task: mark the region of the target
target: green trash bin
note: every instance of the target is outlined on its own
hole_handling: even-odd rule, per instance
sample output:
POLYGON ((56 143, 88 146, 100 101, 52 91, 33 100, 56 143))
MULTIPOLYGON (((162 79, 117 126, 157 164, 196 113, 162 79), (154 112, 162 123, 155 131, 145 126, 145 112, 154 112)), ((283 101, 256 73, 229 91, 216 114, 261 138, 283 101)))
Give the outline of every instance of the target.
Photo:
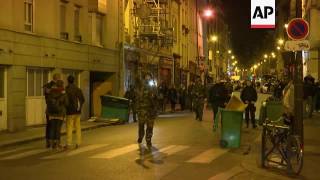
POLYGON ((243 117, 243 112, 241 111, 234 111, 222 109, 220 109, 221 117, 221 138, 220 143, 221 147, 226 148, 236 148, 240 147, 241 141, 241 133, 243 117))
POLYGON ((276 121, 282 116, 284 112, 284 108, 282 102, 280 101, 270 101, 266 103, 266 118, 267 118, 271 121, 276 121))
POLYGON ((101 110, 101 117, 105 119, 120 119, 118 120, 122 123, 125 123, 129 121, 129 100, 124 98, 117 97, 106 95, 102 96, 100 96, 101 100, 102 109, 101 110))

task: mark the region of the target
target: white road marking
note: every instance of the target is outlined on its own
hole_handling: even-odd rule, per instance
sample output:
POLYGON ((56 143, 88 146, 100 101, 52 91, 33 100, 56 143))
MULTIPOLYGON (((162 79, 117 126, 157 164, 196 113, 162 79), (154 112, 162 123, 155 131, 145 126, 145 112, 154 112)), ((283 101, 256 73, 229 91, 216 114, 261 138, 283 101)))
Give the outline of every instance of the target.
POLYGON ((65 157, 69 157, 75 155, 85 152, 91 151, 96 149, 108 146, 108 144, 96 144, 94 145, 82 146, 79 148, 66 153, 59 153, 51 155, 41 158, 42 159, 56 159, 65 157))
POLYGON ((0 156, 1 156, 5 154, 13 153, 19 151, 28 149, 30 148, 25 147, 21 147, 23 148, 12 149, 0 152, 0 156))
POLYGON ((226 153, 227 151, 228 153, 228 150, 219 148, 212 148, 208 150, 203 152, 200 154, 194 157, 187 161, 187 162, 192 163, 209 163, 213 161, 213 160, 226 153))
POLYGON ((168 156, 174 154, 183 150, 187 149, 189 146, 178 145, 165 151, 163 152, 168 156))
POLYGON ((244 169, 239 166, 235 166, 237 167, 234 167, 228 170, 221 173, 217 174, 210 178, 208 179, 211 180, 227 180, 236 175, 244 171, 244 169))
POLYGON ((24 152, 12 155, 2 158, 0 159, 3 160, 8 160, 19 159, 24 158, 30 156, 31 156, 42 153, 49 151, 48 149, 34 149, 32 150, 31 150, 24 152))
POLYGON ((161 153, 165 153, 166 151, 171 149, 175 147, 175 145, 171 145, 160 149, 158 151, 154 151, 153 150, 152 155, 160 154, 161 153))
POLYGON ((138 144, 131 144, 129 145, 128 145, 124 147, 113 149, 103 153, 92 156, 89 158, 94 158, 109 159, 131 152, 139 149, 139 148, 138 144))

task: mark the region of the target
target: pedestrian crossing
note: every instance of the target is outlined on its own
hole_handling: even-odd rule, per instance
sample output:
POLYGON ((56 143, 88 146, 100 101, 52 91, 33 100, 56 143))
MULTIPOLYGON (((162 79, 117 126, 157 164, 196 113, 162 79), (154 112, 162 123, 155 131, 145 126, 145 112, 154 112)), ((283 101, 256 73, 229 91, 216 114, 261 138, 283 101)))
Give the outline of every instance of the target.
MULTIPOLYGON (((109 144, 91 144, 89 145, 84 145, 79 148, 70 150, 62 151, 54 151, 49 149, 39 148, 24 147, 13 149, 8 150, 0 151, 0 164, 2 160, 3 161, 16 160, 20 160, 26 158, 35 158, 41 160, 52 160, 57 159, 63 160, 67 158, 71 158, 79 155, 83 155, 82 158, 109 160, 115 159, 119 157, 134 153, 135 156, 139 156, 137 152, 141 151, 141 145, 135 144, 131 144, 125 145, 118 147, 113 147, 109 144)), ((145 153, 146 156, 151 156, 154 158, 168 157, 172 157, 179 154, 185 159, 183 163, 209 164, 229 151, 218 147, 202 147, 183 145, 168 145, 166 146, 161 146, 153 149, 145 153)), ((146 147, 142 146, 146 151, 146 147)))

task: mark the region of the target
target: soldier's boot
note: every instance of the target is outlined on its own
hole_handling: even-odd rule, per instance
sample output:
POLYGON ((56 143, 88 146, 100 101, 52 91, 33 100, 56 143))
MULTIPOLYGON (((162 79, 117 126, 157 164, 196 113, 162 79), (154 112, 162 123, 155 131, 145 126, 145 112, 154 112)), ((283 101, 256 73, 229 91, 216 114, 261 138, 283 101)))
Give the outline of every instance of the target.
POLYGON ((143 137, 139 137, 137 141, 140 145, 141 144, 143 139, 143 137))
POLYGON ((147 143, 147 146, 150 150, 152 148, 152 144, 151 139, 149 139, 145 142, 147 143))
POLYGON ((139 122, 139 127, 138 136, 138 140, 137 141, 139 144, 142 143, 143 138, 145 134, 144 129, 144 123, 139 122))

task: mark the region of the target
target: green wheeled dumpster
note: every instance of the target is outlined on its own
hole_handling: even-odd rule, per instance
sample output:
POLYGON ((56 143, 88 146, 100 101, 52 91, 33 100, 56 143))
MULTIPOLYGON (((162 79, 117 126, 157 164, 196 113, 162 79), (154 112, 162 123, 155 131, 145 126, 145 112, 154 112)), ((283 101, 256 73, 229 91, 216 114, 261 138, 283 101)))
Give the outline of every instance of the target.
POLYGON ((241 143, 241 133, 243 117, 243 112, 241 111, 228 110, 224 109, 220 109, 221 121, 221 133, 220 146, 224 148, 239 148, 241 143))
POLYGON ((119 119, 120 123, 125 123, 129 121, 129 100, 124 98, 106 95, 102 96, 100 96, 101 100, 102 109, 101 110, 101 117, 104 119, 119 119))
POLYGON ((267 119, 270 121, 276 121, 282 116, 284 112, 284 108, 282 102, 280 101, 266 101, 268 102, 263 102, 263 103, 260 110, 260 115, 258 124, 261 125, 265 122, 266 118, 267 119))

